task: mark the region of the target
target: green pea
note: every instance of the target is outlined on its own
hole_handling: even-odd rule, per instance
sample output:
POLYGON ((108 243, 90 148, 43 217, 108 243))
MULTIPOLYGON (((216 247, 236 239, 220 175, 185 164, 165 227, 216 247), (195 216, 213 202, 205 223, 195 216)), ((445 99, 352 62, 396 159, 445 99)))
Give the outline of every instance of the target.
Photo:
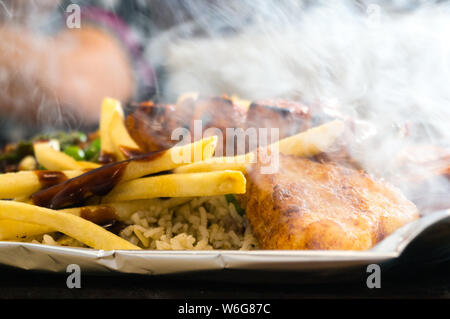
POLYGON ((75 136, 79 141, 83 143, 87 141, 87 135, 85 133, 81 132, 77 132, 76 131, 75 136))
POLYGON ((99 155, 101 146, 100 138, 97 138, 89 144, 90 145, 86 147, 85 152, 85 157, 89 160, 93 159, 97 156, 99 155))
POLYGON ((64 153, 65 153, 73 158, 78 161, 86 159, 85 158, 85 153, 82 149, 77 146, 71 145, 73 146, 69 146, 64 149, 64 153))

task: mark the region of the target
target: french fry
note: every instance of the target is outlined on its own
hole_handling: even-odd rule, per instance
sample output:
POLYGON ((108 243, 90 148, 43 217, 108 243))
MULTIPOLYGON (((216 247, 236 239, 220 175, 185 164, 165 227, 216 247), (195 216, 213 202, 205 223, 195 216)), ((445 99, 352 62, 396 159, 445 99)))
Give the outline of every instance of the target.
POLYGON ((135 212, 145 210, 149 208, 147 207, 155 206, 163 208, 172 208, 186 203, 193 198, 186 197, 184 198, 172 198, 163 200, 158 198, 136 200, 124 202, 114 202, 112 203, 95 205, 58 210, 60 212, 71 214, 82 217, 81 211, 84 209, 88 209, 94 212, 98 210, 99 208, 108 207, 112 209, 117 217, 118 220, 124 222, 128 221, 135 212))
POLYGON ((116 158, 118 160, 124 160, 128 158, 126 151, 140 152, 140 148, 131 137, 128 132, 126 128, 122 117, 116 111, 112 117, 110 128, 110 135, 114 146, 116 158))
MULTIPOLYGON (((316 155, 321 152, 327 150, 342 133, 344 129, 344 122, 336 120, 322 125, 283 139, 278 142, 279 152, 285 155, 293 155, 301 157, 308 157, 316 155)), ((249 164, 254 163, 254 153, 251 152, 244 155, 240 155, 233 157, 218 157, 212 158, 176 168, 173 173, 186 173, 203 172, 225 170, 238 170, 245 173, 249 164)))
POLYGON ((80 167, 82 169, 94 169, 100 167, 101 165, 97 163, 85 161, 77 161, 77 163, 80 167))
POLYGON ((240 171, 244 173, 247 171, 247 166, 253 162, 254 158, 254 153, 251 152, 246 154, 242 155, 226 157, 215 157, 211 158, 201 161, 179 167, 173 170, 174 173, 188 173, 205 172, 225 170, 235 170, 240 171))
POLYGON ((279 151, 285 155, 292 155, 302 157, 308 157, 316 155, 327 150, 342 133, 343 133, 345 126, 343 122, 339 120, 335 120, 310 129, 306 131, 283 139, 278 142, 279 151))
POLYGON ((48 142, 38 142, 33 145, 35 155, 37 160, 39 164, 43 166, 48 170, 56 171, 69 170, 91 169, 99 167, 101 165, 91 162, 77 161, 68 155, 59 151, 55 150, 48 142))
POLYGON ((65 234, 95 249, 109 250, 122 249, 140 249, 140 248, 119 237, 95 224, 77 216, 27 204, 10 201, 2 201, 0 203, 0 219, 12 220, 22 222, 35 224, 48 227, 65 234))
POLYGON ((0 240, 18 240, 29 237, 42 234, 54 232, 52 228, 45 226, 24 222, 13 220, 0 220, 0 240))
POLYGON ((214 153, 217 143, 217 136, 211 136, 190 144, 181 146, 176 146, 160 153, 158 157, 150 160, 140 160, 130 161, 126 168, 122 181, 126 181, 138 178, 147 175, 165 171, 168 171, 187 164, 208 159, 211 158, 214 153))
POLYGON ((124 117, 122 108, 120 103, 118 100, 110 98, 104 98, 102 102, 99 128, 101 141, 101 154, 115 154, 115 146, 110 135, 110 130, 112 119, 114 114, 120 115, 121 119, 124 117))
POLYGON ((102 200, 103 203, 162 197, 184 197, 207 196, 230 194, 241 194, 246 192, 246 181, 244 175, 239 171, 215 171, 217 172, 181 174, 171 174, 142 178, 123 183, 117 186, 107 195, 102 200))
POLYGON ((116 159, 120 161, 128 158, 128 152, 141 152, 140 148, 132 138, 129 133, 124 123, 124 117, 122 108, 119 101, 110 101, 113 99, 107 99, 105 105, 106 105, 105 110, 107 119, 105 120, 106 124, 103 125, 109 125, 107 130, 102 134, 109 135, 107 139, 107 144, 111 142, 113 151, 116 159))
POLYGON ((51 179, 53 173, 53 177, 70 179, 85 173, 81 170, 73 170, 71 171, 54 172, 50 171, 22 171, 11 173, 0 174, 0 199, 7 199, 26 198, 43 188, 42 182, 39 177, 39 173, 40 175, 51 179))
POLYGON ((37 168, 37 162, 33 155, 28 155, 21 160, 18 166, 18 170, 21 171, 29 171, 36 170, 37 168))
MULTIPOLYGON (((193 198, 171 198, 166 200, 154 199, 148 199, 132 201, 89 206, 58 210, 58 212, 74 215, 79 217, 83 217, 82 210, 86 209, 95 213, 102 209, 109 208, 116 216, 118 221, 127 222, 135 212, 144 210, 151 206, 157 206, 163 208, 172 208, 184 204, 193 198)), ((56 230, 49 227, 40 225, 12 220, 0 220, 0 240, 11 240, 54 232, 56 230)))

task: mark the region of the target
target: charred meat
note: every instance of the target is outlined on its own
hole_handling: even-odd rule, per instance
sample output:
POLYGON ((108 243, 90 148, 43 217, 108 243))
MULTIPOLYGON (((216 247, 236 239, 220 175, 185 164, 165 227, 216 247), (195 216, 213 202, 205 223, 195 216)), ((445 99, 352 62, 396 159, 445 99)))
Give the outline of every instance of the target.
MULTIPOLYGON (((164 105, 148 102, 140 104, 133 113, 127 117, 126 124, 131 135, 138 145, 147 151, 154 151, 164 149, 174 145, 177 141, 171 140, 171 134, 174 129, 181 127, 189 129, 193 138, 194 134, 194 125, 195 121, 201 120, 203 132, 213 128, 218 129, 223 137, 223 145, 218 147, 218 154, 224 154, 227 147, 227 128, 235 129, 262 128, 279 128, 279 138, 287 137, 305 130, 311 126, 311 118, 308 107, 298 103, 284 100, 271 100, 255 102, 247 109, 236 103, 230 98, 223 96, 219 97, 205 98, 201 97, 196 99, 190 97, 175 105, 164 105)), ((244 151, 250 151, 249 146, 244 151)))
POLYGON ((253 102, 250 106, 247 113, 246 126, 248 128, 279 128, 279 139, 287 137, 310 128, 310 111, 308 107, 299 103, 280 99, 278 100, 265 100, 253 102))
POLYGON ((189 128, 189 123, 185 120, 192 117, 192 106, 189 101, 185 101, 188 105, 178 108, 174 105, 168 104, 155 104, 152 102, 147 102, 139 104, 135 111, 126 118, 126 126, 131 136, 143 151, 151 152, 166 149, 171 147, 176 143, 171 138, 173 130, 179 127, 184 127, 189 128))

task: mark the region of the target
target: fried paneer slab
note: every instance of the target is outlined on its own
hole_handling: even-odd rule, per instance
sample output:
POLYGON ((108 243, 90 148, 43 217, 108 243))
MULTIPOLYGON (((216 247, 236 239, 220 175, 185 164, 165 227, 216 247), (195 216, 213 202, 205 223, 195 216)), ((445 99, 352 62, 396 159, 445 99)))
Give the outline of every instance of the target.
POLYGON ((260 174, 260 164, 255 164, 248 174, 247 184, 248 188, 243 202, 254 233, 263 249, 298 249, 321 250, 365 250, 372 247, 381 240, 403 225, 419 217, 417 207, 402 195, 400 191, 389 185, 373 179, 363 172, 329 163, 320 163, 307 159, 280 155, 280 170, 274 174, 260 174))

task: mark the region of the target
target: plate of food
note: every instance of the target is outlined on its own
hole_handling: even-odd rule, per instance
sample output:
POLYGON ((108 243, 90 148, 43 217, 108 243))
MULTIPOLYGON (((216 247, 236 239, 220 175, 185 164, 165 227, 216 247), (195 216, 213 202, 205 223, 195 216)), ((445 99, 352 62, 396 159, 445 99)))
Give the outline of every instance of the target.
MULTIPOLYGON (((25 269, 64 271, 69 264, 78 264, 86 271, 111 271, 142 274, 166 274, 219 269, 300 270, 333 269, 385 261, 398 257, 409 243, 426 228, 450 216, 450 210, 438 209, 425 215, 399 188, 361 168, 348 150, 355 124, 351 120, 327 116, 322 112, 293 101, 277 100, 250 102, 233 96, 203 97, 196 94, 185 94, 174 104, 147 102, 132 105, 127 115, 118 100, 107 98, 103 100, 98 130, 87 134, 78 132, 45 134, 4 148, 0 160, 0 263, 25 269)), ((433 169, 434 175, 448 176, 448 159, 433 169)))

